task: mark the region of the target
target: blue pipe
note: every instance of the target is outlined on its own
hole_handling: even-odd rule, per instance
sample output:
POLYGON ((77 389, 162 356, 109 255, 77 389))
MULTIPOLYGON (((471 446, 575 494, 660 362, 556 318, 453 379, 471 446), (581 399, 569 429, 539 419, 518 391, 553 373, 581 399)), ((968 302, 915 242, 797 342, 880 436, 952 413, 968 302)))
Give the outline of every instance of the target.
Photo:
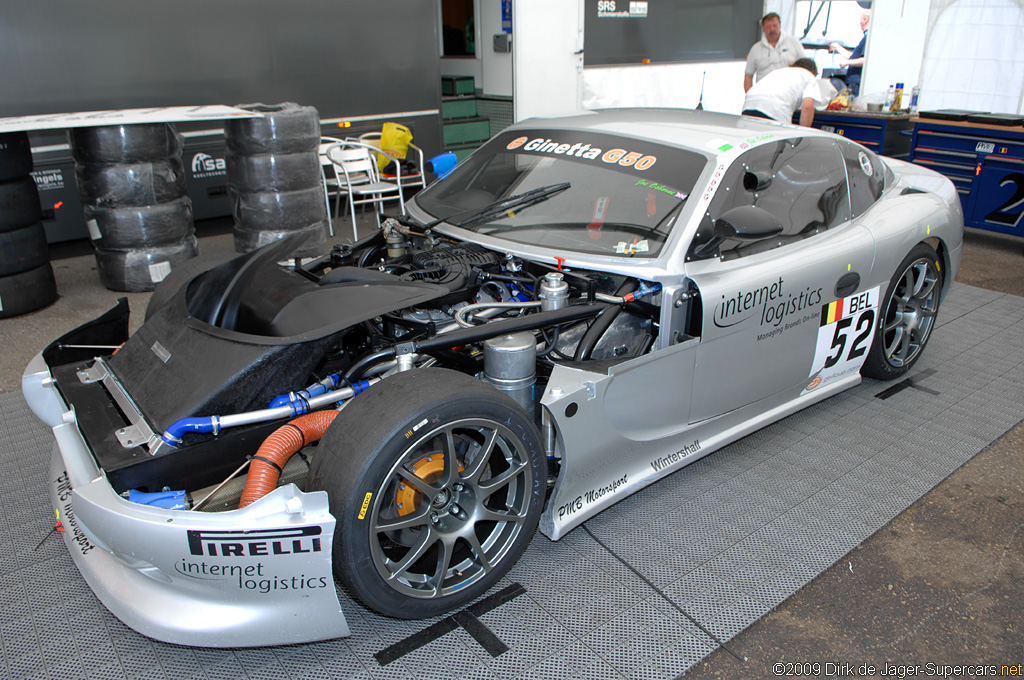
MULTIPOLYGON (((329 394, 328 384, 335 388, 340 380, 339 374, 334 374, 304 391, 280 396, 274 399, 265 417, 252 422, 267 422, 284 417, 293 417, 307 413, 311 410, 309 400, 314 397, 329 394), (290 407, 290 413, 272 413, 275 409, 279 410, 285 407, 290 407)), ((162 440, 172 447, 176 447, 181 441, 181 436, 187 433, 218 434, 222 428, 221 416, 184 418, 171 424, 161 436, 162 440)), ((371 384, 367 379, 351 383, 352 394, 344 397, 354 396, 366 390, 371 384)), ((340 396, 337 401, 342 401, 340 396)))
MULTIPOLYGON (((335 373, 297 393, 293 392, 276 397, 270 404, 268 408, 275 408, 307 400, 312 397, 319 396, 335 389, 340 385, 342 378, 340 373, 335 373)), ((352 384, 354 394, 358 394, 366 389, 370 384, 365 381, 360 381, 352 384)))

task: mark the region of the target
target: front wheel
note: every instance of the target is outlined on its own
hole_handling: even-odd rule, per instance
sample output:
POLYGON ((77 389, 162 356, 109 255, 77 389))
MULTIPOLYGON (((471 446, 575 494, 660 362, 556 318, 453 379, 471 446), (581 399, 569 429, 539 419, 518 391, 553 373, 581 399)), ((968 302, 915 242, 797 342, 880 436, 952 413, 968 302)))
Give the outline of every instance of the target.
POLYGON ((418 369, 385 379, 347 405, 323 438, 311 466, 308 489, 326 489, 337 524, 333 554, 334 573, 362 603, 383 614, 399 618, 423 618, 450 612, 483 594, 513 567, 535 531, 544 498, 544 457, 537 430, 524 411, 513 400, 474 378, 444 369, 418 369))
POLYGON ((864 376, 882 380, 890 380, 904 375, 917 360, 924 348, 934 327, 941 297, 942 279, 936 252, 927 244, 917 244, 900 264, 888 287, 872 346, 861 372, 864 376))

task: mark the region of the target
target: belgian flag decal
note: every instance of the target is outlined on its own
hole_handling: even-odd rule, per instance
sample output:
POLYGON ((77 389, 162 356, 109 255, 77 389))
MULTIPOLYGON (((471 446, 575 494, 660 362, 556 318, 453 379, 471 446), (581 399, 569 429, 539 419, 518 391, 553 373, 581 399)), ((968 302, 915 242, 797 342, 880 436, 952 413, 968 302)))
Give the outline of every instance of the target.
POLYGON ((822 306, 821 320, 819 326, 822 327, 835 322, 843 317, 843 311, 845 299, 840 299, 822 306))

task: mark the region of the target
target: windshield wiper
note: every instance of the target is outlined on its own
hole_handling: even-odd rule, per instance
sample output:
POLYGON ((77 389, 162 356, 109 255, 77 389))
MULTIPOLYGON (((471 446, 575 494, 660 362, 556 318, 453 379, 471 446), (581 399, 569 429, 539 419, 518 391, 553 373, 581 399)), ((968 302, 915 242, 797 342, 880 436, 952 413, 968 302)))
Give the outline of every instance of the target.
MULTIPOLYGON (((455 226, 462 227, 471 223, 489 218, 499 214, 509 212, 517 208, 521 209, 545 200, 555 194, 571 187, 570 181, 557 184, 544 186, 513 196, 498 200, 476 210, 459 222, 451 222, 451 216, 440 218, 429 224, 427 228, 435 226, 441 222, 448 221, 455 226)), ((460 215, 470 211, 462 211, 454 215, 460 215)))

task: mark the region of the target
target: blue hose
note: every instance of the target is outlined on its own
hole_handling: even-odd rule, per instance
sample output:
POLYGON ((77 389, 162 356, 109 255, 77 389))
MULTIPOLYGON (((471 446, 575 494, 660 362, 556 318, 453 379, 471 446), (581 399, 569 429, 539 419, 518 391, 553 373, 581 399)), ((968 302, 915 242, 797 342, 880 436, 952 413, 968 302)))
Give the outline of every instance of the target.
POLYGON ((170 425, 161 437, 167 443, 172 446, 176 446, 181 440, 182 435, 188 433, 214 433, 219 432, 220 426, 218 415, 208 417, 194 417, 181 419, 170 425))
MULTIPOLYGON (((332 375, 302 391, 279 396, 272 401, 267 411, 290 406, 290 418, 310 412, 309 399, 326 394, 335 389, 341 381, 340 373, 332 375)), ((181 419, 171 424, 161 436, 162 440, 172 447, 176 447, 181 441, 181 436, 187 433, 218 434, 221 428, 221 416, 210 416, 206 417, 192 417, 181 419)), ((366 390, 372 384, 365 379, 351 384, 352 397, 366 390)), ((261 421, 268 422, 285 416, 285 414, 268 415, 261 421)))

